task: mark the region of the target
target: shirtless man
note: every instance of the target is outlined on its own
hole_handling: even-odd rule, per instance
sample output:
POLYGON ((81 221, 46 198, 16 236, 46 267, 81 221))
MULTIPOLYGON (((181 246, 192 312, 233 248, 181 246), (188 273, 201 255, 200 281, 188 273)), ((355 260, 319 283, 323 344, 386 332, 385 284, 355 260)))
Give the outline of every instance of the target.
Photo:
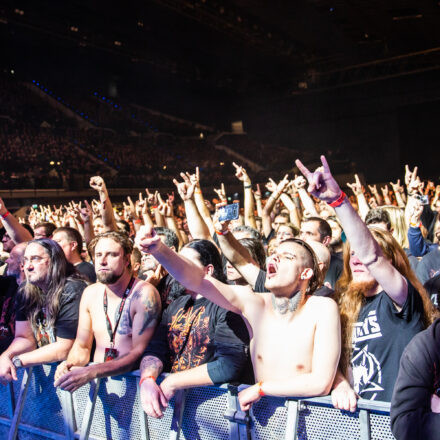
POLYGON ((94 244, 95 264, 98 282, 85 289, 81 300, 77 336, 66 360, 58 366, 55 376, 55 385, 71 392, 96 378, 118 375, 133 369, 150 341, 160 316, 161 307, 158 292, 151 284, 133 277, 130 262, 132 245, 128 238, 118 232, 108 232, 96 237, 94 244), (96 342, 96 347, 93 364, 87 366, 94 337, 96 342))
POLYGON ((227 285, 210 276, 188 259, 174 252, 162 244, 151 228, 139 243, 145 252, 150 252, 171 274, 189 290, 200 294, 222 307, 243 316, 251 337, 250 350, 255 376, 258 383, 240 392, 239 397, 242 410, 247 410, 265 394, 277 396, 314 396, 328 394, 335 376, 340 354, 340 325, 338 309, 333 299, 312 296, 320 281, 320 275, 316 257, 308 245, 300 240, 292 239, 282 242, 268 261, 266 285, 268 293, 254 293, 250 286, 227 285))

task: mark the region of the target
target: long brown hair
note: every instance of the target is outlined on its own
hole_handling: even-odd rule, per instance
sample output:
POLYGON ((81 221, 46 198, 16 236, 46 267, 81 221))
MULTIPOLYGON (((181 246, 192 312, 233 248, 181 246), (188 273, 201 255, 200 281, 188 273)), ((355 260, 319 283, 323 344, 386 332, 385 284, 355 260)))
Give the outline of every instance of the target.
MULTIPOLYGON (((351 251, 348 242, 344 243, 343 258, 343 272, 336 285, 335 299, 339 306, 341 318, 342 344, 342 349, 340 366, 345 374, 351 356, 353 327, 358 318, 361 308, 365 302, 365 297, 363 291, 353 288, 352 279, 352 275, 350 267, 350 255, 351 251)), ((390 260, 392 264, 414 287, 420 296, 423 304, 423 315, 422 317, 425 327, 429 326, 439 315, 439 313, 432 303, 430 299, 429 295, 411 268, 408 258, 403 250, 391 233, 382 229, 371 227, 369 229, 380 246, 385 257, 390 260)))

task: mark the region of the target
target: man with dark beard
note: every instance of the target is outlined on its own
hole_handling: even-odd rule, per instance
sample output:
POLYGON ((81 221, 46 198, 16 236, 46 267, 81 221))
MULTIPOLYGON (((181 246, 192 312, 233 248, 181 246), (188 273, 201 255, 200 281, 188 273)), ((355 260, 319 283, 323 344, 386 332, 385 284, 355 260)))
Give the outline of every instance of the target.
POLYGON ((90 286, 85 290, 81 301, 77 336, 66 361, 60 364, 55 375, 55 385, 72 392, 81 386, 96 378, 122 374, 135 368, 139 359, 150 341, 160 316, 161 308, 160 300, 157 290, 149 283, 133 277, 130 261, 133 246, 127 236, 113 231, 98 235, 91 244, 94 253, 96 273, 98 282, 90 286), (96 348, 92 365, 86 366, 90 359, 93 337, 96 343, 96 348))

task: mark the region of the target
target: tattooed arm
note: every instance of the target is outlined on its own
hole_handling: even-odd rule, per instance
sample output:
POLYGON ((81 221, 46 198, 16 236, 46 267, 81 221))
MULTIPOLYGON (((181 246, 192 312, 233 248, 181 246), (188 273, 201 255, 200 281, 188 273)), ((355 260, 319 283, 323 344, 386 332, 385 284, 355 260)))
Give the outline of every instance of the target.
MULTIPOLYGON (((134 310, 133 320, 131 329, 132 333, 131 349, 127 353, 107 362, 94 364, 83 367, 72 369, 63 376, 54 384, 68 391, 72 392, 94 379, 122 374, 135 368, 137 362, 146 348, 153 334, 158 321, 160 317, 161 307, 159 294, 155 288, 150 284, 146 282, 137 282, 130 305, 130 310, 134 310)), ((118 334, 126 335, 128 332, 128 327, 123 321, 123 317, 121 317, 121 323, 118 329, 118 334)))

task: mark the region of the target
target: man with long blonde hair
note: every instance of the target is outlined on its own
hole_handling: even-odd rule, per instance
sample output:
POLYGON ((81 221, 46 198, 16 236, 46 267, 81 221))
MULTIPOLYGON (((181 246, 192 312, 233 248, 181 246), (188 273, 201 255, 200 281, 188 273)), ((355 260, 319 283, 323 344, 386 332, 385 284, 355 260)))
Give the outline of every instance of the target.
POLYGON ((410 268, 408 260, 403 250, 389 233, 380 230, 370 231, 354 209, 332 175, 325 157, 321 156, 322 166, 312 173, 297 159, 296 164, 309 182, 308 192, 326 202, 334 208, 351 247, 345 249, 344 270, 338 294, 341 317, 343 340, 343 352, 340 365, 342 371, 338 371, 333 387, 332 397, 334 405, 338 408, 355 411, 357 395, 371 400, 390 401, 401 354, 413 336, 422 330, 433 318, 435 311, 425 291, 410 268))

